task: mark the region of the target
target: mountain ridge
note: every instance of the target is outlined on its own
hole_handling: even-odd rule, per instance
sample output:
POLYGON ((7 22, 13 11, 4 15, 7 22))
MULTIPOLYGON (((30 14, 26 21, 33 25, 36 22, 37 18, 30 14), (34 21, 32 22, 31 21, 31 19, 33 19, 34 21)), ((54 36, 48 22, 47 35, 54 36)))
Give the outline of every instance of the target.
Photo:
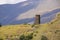
MULTIPOLYGON (((33 17, 32 18, 27 18, 28 14, 30 14, 28 11, 30 11, 31 12, 31 15, 29 15, 31 17, 33 15, 33 16, 35 15, 35 11, 36 11, 35 9, 37 8, 40 2, 40 0, 38 0, 38 1, 37 0, 30 0, 30 1, 28 0, 29 1, 21 2, 21 3, 17 3, 17 4, 5 4, 5 5, 0 5, 0 22, 2 25, 8 25, 8 24, 23 24, 23 23, 30 23, 31 24, 30 22, 34 22, 35 18, 33 17), (25 15, 27 17, 23 19, 20 19, 20 20, 16 20, 16 17, 18 17, 20 15, 21 16, 21 14, 25 14, 27 12, 28 13, 27 16, 25 15), (31 10, 34 9, 35 11, 30 11, 31 10), (32 14, 32 13, 34 13, 32 14), (36 1, 37 1, 37 2, 36 1), (26 4, 25 4, 26 3, 26 4)), ((58 12, 60 12, 60 8, 57 8, 47 12, 44 12, 43 15, 41 15, 41 23, 46 23, 49 22, 55 18, 55 16, 58 12)), ((37 11, 36 13, 40 13, 37 11)), ((24 17, 24 15, 23 16, 24 17)), ((39 9, 40 10, 40 9, 39 9)), ((20 18, 21 18, 21 17, 20 18)))

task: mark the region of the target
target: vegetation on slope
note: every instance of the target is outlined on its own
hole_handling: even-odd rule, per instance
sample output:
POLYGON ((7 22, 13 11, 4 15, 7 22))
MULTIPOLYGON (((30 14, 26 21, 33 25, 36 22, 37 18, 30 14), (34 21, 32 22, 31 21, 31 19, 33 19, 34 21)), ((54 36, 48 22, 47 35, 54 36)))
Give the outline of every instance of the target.
POLYGON ((31 25, 27 24, 13 25, 8 25, 0 27, 0 40, 60 40, 60 14, 58 14, 57 18, 51 22, 49 23, 43 24, 33 25, 35 24, 31 25))

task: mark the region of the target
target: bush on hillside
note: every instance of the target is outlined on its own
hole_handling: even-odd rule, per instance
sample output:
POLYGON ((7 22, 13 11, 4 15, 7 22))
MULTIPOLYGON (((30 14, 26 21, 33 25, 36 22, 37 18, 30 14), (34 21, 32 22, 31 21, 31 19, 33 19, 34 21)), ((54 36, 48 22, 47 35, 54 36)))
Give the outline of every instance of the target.
POLYGON ((3 40, 1 37, 0 40, 3 40))
POLYGON ((23 40, 31 40, 33 37, 33 33, 30 34, 26 36, 24 34, 20 36, 20 38, 18 39, 23 40))
POLYGON ((32 26, 32 29, 35 25, 34 23, 32 26))
POLYGON ((42 35, 42 36, 41 40, 48 40, 48 38, 47 37, 42 35))

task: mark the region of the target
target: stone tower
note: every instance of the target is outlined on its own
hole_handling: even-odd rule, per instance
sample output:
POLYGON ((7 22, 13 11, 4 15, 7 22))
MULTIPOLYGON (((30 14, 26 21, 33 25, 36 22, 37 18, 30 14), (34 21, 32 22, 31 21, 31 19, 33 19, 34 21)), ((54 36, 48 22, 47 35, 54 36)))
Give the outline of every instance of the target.
POLYGON ((35 21, 34 24, 40 24, 40 15, 36 15, 35 17, 35 21))
POLYGON ((2 26, 0 23, 0 28, 2 26))

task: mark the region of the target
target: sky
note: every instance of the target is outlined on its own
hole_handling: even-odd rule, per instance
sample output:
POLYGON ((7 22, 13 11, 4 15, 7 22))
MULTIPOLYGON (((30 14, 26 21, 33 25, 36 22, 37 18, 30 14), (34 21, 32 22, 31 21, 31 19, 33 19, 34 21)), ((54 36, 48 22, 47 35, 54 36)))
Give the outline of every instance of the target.
POLYGON ((25 1, 27 0, 0 0, 0 5, 5 4, 16 4, 16 3, 25 1))

